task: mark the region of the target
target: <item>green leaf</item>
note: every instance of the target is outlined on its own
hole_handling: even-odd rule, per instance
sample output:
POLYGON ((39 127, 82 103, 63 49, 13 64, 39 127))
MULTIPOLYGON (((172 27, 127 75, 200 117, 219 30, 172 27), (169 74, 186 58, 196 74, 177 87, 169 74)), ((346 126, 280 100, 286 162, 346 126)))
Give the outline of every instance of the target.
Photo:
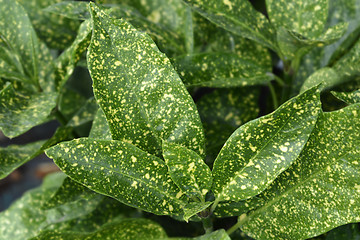
POLYGON ((331 231, 327 234, 325 239, 328 240, 346 239, 349 240, 356 240, 360 239, 360 231, 357 223, 354 224, 350 224, 343 226, 337 228, 331 231))
POLYGON ((249 122, 239 128, 232 134, 223 147, 215 161, 213 171, 213 190, 218 201, 238 201, 247 199, 258 194, 268 187, 275 179, 295 161, 309 137, 316 122, 320 109, 319 93, 317 92, 317 88, 312 88, 304 93, 286 102, 274 112, 258 119, 249 122))
POLYGON ((91 75, 93 80, 94 94, 108 121, 113 139, 130 142, 142 149, 152 153, 160 154, 161 140, 178 143, 202 155, 204 154, 204 139, 202 125, 194 103, 191 97, 165 55, 159 52, 151 38, 143 33, 136 30, 129 24, 120 19, 116 20, 111 18, 93 4, 91 4, 92 17, 94 30, 88 54, 88 62, 91 75))
POLYGON ((111 135, 110 129, 106 119, 105 115, 101 109, 99 108, 97 113, 92 124, 92 127, 90 131, 89 138, 100 139, 108 140, 112 140, 111 135))
POLYGON ((91 29, 91 23, 89 20, 83 22, 80 26, 76 37, 73 43, 55 60, 55 64, 56 68, 55 67, 56 84, 58 90, 62 88, 73 72, 77 62, 79 61, 82 55, 86 50, 90 43, 91 29))
POLYGON ((67 124, 67 126, 71 126, 73 127, 82 125, 93 120, 98 110, 98 106, 95 99, 93 97, 89 99, 88 99, 84 106, 79 109, 69 121, 67 124))
POLYGON ((44 231, 38 236, 31 240, 45 240, 49 239, 56 240, 88 240, 117 239, 130 240, 147 239, 151 240, 152 239, 156 240, 157 239, 166 238, 167 236, 165 232, 160 225, 150 220, 146 219, 136 218, 138 219, 123 219, 112 222, 104 225, 96 231, 87 233, 59 231, 44 231))
POLYGON ((39 141, 37 142, 24 145, 12 145, 5 148, 0 148, 0 179, 2 179, 9 175, 10 173, 20 166, 27 162, 33 158, 35 153, 40 149, 44 142, 45 141, 39 141))
POLYGON ((275 31, 265 16, 255 10, 247 0, 221 1, 197 0, 184 0, 203 16, 219 26, 235 34, 255 41, 276 51, 277 48, 275 44, 275 31))
POLYGON ((52 58, 49 51, 46 46, 39 41, 34 30, 26 12, 22 6, 17 1, 7 0, 0 0, 0 35, 4 45, 12 54, 16 55, 16 58, 20 64, 16 66, 19 74, 25 75, 38 89, 42 88, 47 91, 53 88, 52 76, 48 74, 52 68, 52 58))
POLYGON ((69 45, 75 39, 77 30, 79 28, 80 22, 76 21, 45 11, 43 9, 53 4, 60 2, 64 0, 17 0, 26 10, 29 15, 31 21, 40 39, 46 43, 49 47, 57 49, 63 49, 69 45))
POLYGON ((321 35, 323 33, 327 18, 328 12, 328 0, 319 0, 315 1, 309 0, 304 0, 300 1, 292 0, 286 1, 266 0, 266 5, 270 20, 273 25, 278 29, 281 27, 283 27, 289 30, 294 31, 308 38, 321 35))
POLYGON ((359 123, 360 117, 360 104, 355 104, 338 111, 321 114, 315 127, 306 145, 298 158, 288 170, 281 174, 271 186, 256 198, 264 201, 261 207, 249 213, 241 228, 245 233, 254 238, 259 239, 306 239, 326 232, 333 228, 347 223, 360 221, 360 193, 359 176, 360 166, 359 162, 360 152, 360 127, 359 123))
POLYGON ((303 92, 311 88, 320 84, 321 84, 320 88, 323 89, 331 87, 339 83, 339 75, 331 68, 325 67, 327 68, 322 68, 313 73, 313 74, 306 79, 302 86, 299 92, 303 92))
POLYGON ((332 91, 331 93, 337 98, 348 104, 351 104, 360 103, 360 89, 352 92, 336 92, 332 91))
POLYGON ((196 240, 231 240, 231 239, 228 235, 224 229, 219 229, 221 230, 218 230, 208 234, 206 234, 202 236, 194 238, 191 239, 196 240))
POLYGON ((227 53, 220 52, 216 53, 202 53, 190 55, 186 55, 178 57, 173 60, 176 69, 184 81, 185 85, 190 86, 215 87, 226 87, 243 86, 263 84, 273 79, 272 75, 270 73, 272 68, 259 64, 258 62, 249 60, 242 57, 235 53, 227 53))
POLYGON ((64 2, 60 2, 50 5, 42 10, 48 12, 63 16, 67 18, 78 20, 85 20, 91 17, 90 16, 88 9, 88 3, 86 2, 70 1, 66 1, 64 2))
POLYGON ((208 191, 209 193, 212 183, 212 177, 210 168, 206 165, 202 158, 195 152, 188 149, 180 145, 163 141, 162 147, 163 151, 163 155, 170 177, 183 193, 187 195, 191 198, 197 198, 202 201, 205 200, 205 196, 208 191))
POLYGON ((127 205, 139 208, 146 211, 161 215, 174 214, 181 213, 183 202, 178 199, 183 194, 172 181, 170 177, 167 173, 167 168, 163 160, 147 153, 129 143, 112 140, 95 140, 88 138, 81 138, 69 142, 61 143, 47 150, 46 154, 53 159, 60 169, 76 181, 97 192, 114 198, 127 205))
POLYGON ((5 136, 12 138, 17 136, 27 131, 31 128, 46 121, 51 111, 56 105, 56 98, 57 96, 53 93, 49 93, 45 92, 28 96, 23 95, 19 92, 16 92, 11 84, 6 87, 0 92, 0 128, 3 132, 5 136))
POLYGON ((278 29, 277 36, 278 43, 282 54, 291 59, 294 58, 300 58, 314 47, 322 47, 326 45, 330 44, 336 41, 342 37, 345 33, 348 27, 348 23, 341 23, 330 28, 320 36, 310 38, 305 35, 300 34, 296 32, 288 30, 282 27, 278 29))
POLYGON ((207 156, 211 155, 214 159, 217 156, 221 148, 233 132, 239 127, 245 123, 258 117, 260 109, 258 105, 258 100, 260 92, 258 88, 248 88, 217 89, 201 98, 196 102, 204 127, 207 144, 206 146, 207 156))
MULTIPOLYGON (((183 218, 187 223, 189 219, 195 215, 204 212, 204 214, 209 215, 210 215, 210 212, 205 210, 214 202, 192 202, 188 204, 187 204, 184 209, 184 214, 183 218)), ((203 217, 207 217, 209 216, 205 216, 203 217)))

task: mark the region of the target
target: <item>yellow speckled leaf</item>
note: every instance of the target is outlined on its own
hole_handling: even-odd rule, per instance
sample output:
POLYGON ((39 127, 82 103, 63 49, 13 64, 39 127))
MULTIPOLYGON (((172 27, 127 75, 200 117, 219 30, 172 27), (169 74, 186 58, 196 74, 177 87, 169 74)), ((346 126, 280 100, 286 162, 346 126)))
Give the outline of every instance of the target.
POLYGON ((202 155, 204 154, 204 137, 202 125, 194 103, 178 75, 171 65, 169 59, 159 51, 149 36, 135 29, 125 21, 111 18, 92 3, 91 8, 93 27, 93 35, 88 54, 88 65, 93 80, 94 94, 108 121, 113 139, 128 141, 143 150, 160 155, 161 140, 178 143, 202 155))

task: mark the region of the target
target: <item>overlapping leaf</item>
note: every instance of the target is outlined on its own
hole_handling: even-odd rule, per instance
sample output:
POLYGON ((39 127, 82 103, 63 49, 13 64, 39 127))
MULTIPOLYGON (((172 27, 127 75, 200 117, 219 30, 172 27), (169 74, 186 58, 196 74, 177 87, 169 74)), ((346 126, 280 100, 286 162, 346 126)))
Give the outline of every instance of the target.
POLYGON ((53 93, 49 93, 45 92, 28 96, 27 96, 15 91, 11 84, 6 87, 0 92, 0 128, 3 132, 5 136, 11 137, 11 138, 19 135, 27 131, 31 128, 35 126, 44 122, 50 114, 52 109, 56 106, 56 98, 57 96, 53 93))
POLYGON ((299 92, 303 92, 311 88, 320 84, 322 89, 332 87, 340 82, 340 79, 338 74, 331 68, 325 67, 327 68, 322 68, 318 70, 315 72, 305 80, 299 92))
POLYGON ((97 230, 93 232, 86 233, 67 231, 45 231, 38 236, 31 240, 45 240, 49 239, 56 240, 88 240, 117 239, 131 240, 142 239, 155 239, 165 239, 167 236, 165 232, 160 225, 150 220, 137 218, 138 219, 125 219, 117 220, 102 226, 97 230))
POLYGON ((316 122, 320 109, 319 94, 316 87, 292 99, 285 103, 273 113, 247 123, 239 128, 232 134, 223 147, 215 161, 213 171, 213 190, 218 201, 238 201, 246 199, 256 195, 263 191, 280 174, 290 166, 295 161, 309 137, 316 122))
POLYGON ((245 123, 258 117, 259 112, 258 99, 260 93, 259 89, 251 88, 235 88, 233 89, 217 89, 201 98, 196 102, 204 127, 207 143, 206 147, 207 155, 215 159, 221 148, 233 132, 239 127, 245 123))
POLYGON ((150 37, 136 30, 125 21, 112 19, 92 3, 91 8, 94 31, 88 55, 88 62, 90 71, 94 84, 95 97, 105 114, 109 124, 113 139, 131 142, 138 147, 151 153, 158 153, 161 148, 161 140, 165 140, 183 145, 203 156, 204 152, 204 139, 202 126, 195 105, 183 84, 172 67, 169 60, 158 50, 150 37))
POLYGON ((340 225, 360 221, 359 206, 360 193, 359 176, 360 166, 359 161, 360 151, 359 147, 360 139, 359 130, 360 104, 355 104, 335 112, 321 114, 315 127, 308 141, 301 154, 291 167, 286 171, 265 191, 257 197, 265 201, 260 208, 249 213, 241 228, 252 237, 260 239, 274 238, 279 239, 304 239, 316 236, 340 225))
POLYGON ((212 183, 212 177, 210 168, 206 165, 202 158, 195 152, 188 149, 182 146, 173 143, 169 143, 164 141, 162 146, 165 163, 168 168, 169 175, 174 182, 179 188, 182 192, 190 197, 194 197, 200 200, 205 200, 205 195, 210 190, 212 183))
POLYGON ((181 56, 174 59, 174 64, 181 77, 186 85, 191 86, 216 87, 226 87, 243 86, 263 84, 273 79, 270 73, 271 69, 256 62, 244 58, 235 53, 202 53, 198 54, 181 56))
POLYGON ((179 200, 182 193, 172 181, 170 177, 167 173, 167 168, 163 160, 147 153, 129 143, 112 140, 96 140, 88 138, 82 138, 67 142, 61 143, 46 151, 47 155, 54 159, 55 163, 68 175, 73 179, 94 191, 110 196, 130 206, 136 207, 157 214, 177 214, 182 212, 183 202, 179 200))
POLYGON ((275 50, 277 49, 275 42, 275 31, 264 15, 256 11, 247 0, 223 1, 197 0, 184 0, 202 15, 219 26, 240 36, 254 40, 263 45, 275 50))
POLYGON ((99 139, 110 140, 112 139, 110 129, 106 119, 105 115, 101 109, 98 109, 98 111, 96 115, 92 124, 92 127, 89 136, 89 138, 99 139))
POLYGON ((61 0, 17 0, 25 8, 29 15, 31 21, 40 39, 44 41, 49 47, 57 49, 63 49, 71 44, 71 42, 75 39, 77 30, 80 25, 78 21, 71 20, 64 17, 42 10, 45 8, 53 4, 58 3, 63 1, 61 0))
POLYGON ((67 124, 67 126, 71 126, 73 127, 78 126, 91 121, 93 120, 98 110, 98 106, 95 99, 94 98, 90 98, 85 104, 84 106, 79 109, 69 121, 67 124))
POLYGON ((360 90, 355 90, 357 91, 349 92, 332 92, 333 95, 337 98, 349 104, 360 103, 360 90))

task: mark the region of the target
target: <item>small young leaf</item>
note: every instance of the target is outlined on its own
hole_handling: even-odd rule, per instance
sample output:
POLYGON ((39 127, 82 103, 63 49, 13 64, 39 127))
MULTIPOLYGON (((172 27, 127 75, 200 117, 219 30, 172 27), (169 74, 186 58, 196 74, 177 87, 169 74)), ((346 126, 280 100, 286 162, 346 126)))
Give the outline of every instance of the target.
POLYGON ((321 114, 315 127, 306 145, 298 158, 288 170, 281 174, 271 186, 256 198, 264 200, 260 207, 249 213, 241 228, 247 234, 256 239, 305 239, 316 236, 338 226, 348 223, 360 221, 360 173, 360 166, 359 162, 360 152, 359 146, 360 142, 360 104, 354 104, 338 111, 321 114))
POLYGON ((41 147, 43 145, 44 141, 37 141, 39 142, 32 143, 25 145, 12 145, 5 148, 0 148, 0 179, 3 179, 20 166, 32 159, 36 153, 41 147))
POLYGON ((360 89, 352 92, 336 92, 332 91, 331 93, 337 98, 348 104, 351 104, 360 103, 360 89))
POLYGON ((167 168, 163 160, 147 153, 129 143, 112 140, 96 140, 88 138, 81 138, 68 142, 63 142, 47 150, 46 154, 53 159, 60 169, 76 181, 97 192, 114 198, 125 204, 135 207, 157 214, 177 214, 182 212, 182 206, 185 204, 178 198, 183 194, 172 181, 167 172, 167 168))
POLYGON ((93 232, 86 233, 82 232, 62 231, 52 230, 54 231, 45 231, 41 232, 38 236, 31 239, 32 240, 49 240, 47 239, 56 240, 90 240, 117 239, 128 240, 147 239, 152 240, 162 239, 166 239, 167 235, 160 225, 152 221, 147 219, 136 218, 134 219, 122 219, 111 222, 102 226, 97 230, 93 232))
POLYGON ((197 0, 184 0, 189 4, 197 11, 212 22, 229 31, 235 34, 255 41, 276 51, 277 48, 275 44, 275 31, 264 15, 256 11, 247 0, 219 1, 197 0))
POLYGON ((56 98, 57 96, 53 93, 49 93, 45 92, 29 96, 25 96, 20 93, 15 91, 11 84, 6 87, 0 92, 0 129, 3 131, 4 135, 10 137, 10 138, 15 137, 27 131, 31 128, 35 126, 44 122, 50 114, 51 110, 56 106, 56 98))
POLYGON ((286 102, 273 113, 247 123, 239 128, 231 135, 220 152, 214 163, 213 174, 214 179, 213 190, 218 201, 238 201, 247 199, 260 193, 274 180, 295 161, 309 137, 316 122, 320 109, 320 103, 319 94, 316 88, 312 88, 304 93, 286 102))
POLYGON ((302 86, 299 92, 303 92, 311 88, 320 84, 321 84, 320 88, 322 89, 332 87, 338 83, 339 83, 339 75, 331 68, 325 67, 327 68, 322 68, 313 73, 313 74, 306 79, 302 86))
POLYGON ((150 37, 143 33, 138 31, 125 21, 112 19, 90 2, 93 26, 93 35, 88 54, 89 69, 93 80, 94 94, 108 121, 113 139, 122 140, 132 143, 143 150, 160 155, 161 140, 178 143, 204 156, 204 136, 201 122, 194 103, 191 97, 165 55, 158 50, 150 37))
POLYGON ((269 73, 271 72, 271 68, 262 65, 257 62, 240 57, 237 53, 222 53, 204 53, 180 56, 172 60, 176 69, 184 81, 185 85, 190 86, 215 87, 226 87, 243 86, 263 84, 273 79, 273 78, 269 73))
POLYGON ((210 190, 212 183, 212 177, 210 168, 206 165, 202 158, 195 152, 184 147, 180 145, 163 141, 162 150, 163 148, 163 155, 165 162, 168 168, 169 175, 174 182, 184 194, 188 195, 190 198, 194 197, 200 200, 205 200, 206 193, 210 190))

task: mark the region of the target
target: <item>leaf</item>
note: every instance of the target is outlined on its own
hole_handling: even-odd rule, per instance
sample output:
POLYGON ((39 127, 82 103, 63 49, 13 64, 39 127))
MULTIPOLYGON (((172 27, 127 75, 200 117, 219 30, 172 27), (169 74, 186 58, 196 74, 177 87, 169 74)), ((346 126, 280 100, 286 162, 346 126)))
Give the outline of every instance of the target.
POLYGON ((351 104, 360 103, 360 90, 355 90, 357 91, 349 92, 336 92, 332 91, 331 93, 337 98, 348 104, 351 104))
POLYGON ((100 139, 108 140, 112 140, 109 126, 106 119, 105 115, 101 109, 99 108, 92 124, 92 127, 89 136, 89 138, 100 139))
MULTIPOLYGON (((214 202, 192 202, 188 204, 187 204, 184 209, 184 214, 183 218, 187 223, 189 219, 195 215, 204 212, 204 214, 209 215, 210 215, 210 211, 206 211, 206 209, 214 202)), ((203 217, 207 217, 209 216, 205 216, 203 217)))
POLYGON ((249 213, 241 228, 249 236, 258 239, 305 239, 316 236, 336 227, 347 223, 360 221, 359 208, 360 204, 359 175, 360 168, 359 161, 360 151, 359 147, 360 139, 360 127, 359 123, 360 113, 360 104, 355 104, 338 111, 321 114, 315 127, 306 145, 298 158, 291 167, 279 176, 270 187, 257 197, 264 201, 261 207, 249 213))
POLYGON ((69 121, 67 124, 67 126, 71 126, 73 127, 82 125, 93 120, 98 110, 98 106, 95 99, 93 97, 88 99, 84 106, 79 109, 69 121))
POLYGON ((309 38, 320 35, 323 33, 328 13, 328 0, 320 0, 316 1, 306 0, 298 1, 294 0, 286 1, 266 0, 266 5, 270 20, 273 25, 278 29, 281 27, 294 31, 309 38))
POLYGON ((176 69, 184 81, 185 85, 190 86, 215 87, 226 87, 243 86, 263 84, 273 79, 272 75, 270 74, 271 68, 261 65, 256 62, 245 59, 239 56, 235 53, 202 53, 190 55, 186 55, 178 57, 173 60, 176 69))
POLYGON ((276 51, 277 47, 275 43, 275 31, 264 15, 254 9, 248 1, 242 0, 226 1, 228 0, 222 1, 194 0, 184 0, 199 13, 210 21, 227 30, 235 34, 255 41, 276 51))
POLYGON ((50 114, 51 110, 55 107, 56 103, 56 98, 57 96, 53 93, 49 93, 45 92, 28 96, 23 95, 20 93, 15 91, 12 85, 9 85, 0 92, 0 128, 3 132, 5 136, 12 138, 17 136, 27 131, 31 128, 35 126, 44 122, 50 114))
POLYGON ((311 76, 306 79, 301 88, 300 92, 303 92, 311 88, 320 84, 321 84, 320 88, 323 89, 331 87, 339 83, 339 75, 331 68, 325 67, 327 68, 322 68, 313 73, 311 76))
POLYGON ((158 153, 161 148, 161 140, 178 143, 202 155, 204 154, 204 139, 202 126, 194 102, 164 54, 159 52, 152 40, 146 35, 136 30, 130 25, 122 20, 115 20, 109 17, 92 3, 91 8, 93 24, 93 35, 88 54, 88 62, 93 84, 95 97, 105 114, 109 124, 113 139, 127 141, 150 153, 158 153))
POLYGON ((18 73, 24 75, 31 80, 31 81, 38 89, 41 88, 46 91, 51 90, 53 87, 52 77, 47 73, 51 72, 52 66, 52 58, 49 49, 39 41, 25 10, 18 2, 10 0, 0 0, 0 28, 1 30, 0 35, 4 45, 11 53, 15 55, 20 64, 17 67, 18 73))
POLYGON ((36 31, 39 38, 46 43, 49 47, 57 49, 63 49, 67 47, 75 39, 77 30, 80 25, 78 21, 71 20, 59 15, 48 12, 43 10, 45 8, 53 4, 61 2, 63 0, 17 0, 26 10, 36 31))
POLYGON ((46 178, 42 186, 38 188, 32 190, 24 194, 24 196, 11 205, 9 209, 0 213, 0 235, 3 239, 22 240, 30 238, 36 235, 43 226, 46 220, 46 215, 44 215, 44 212, 39 209, 39 204, 46 200, 51 195, 53 190, 57 188, 62 182, 65 176, 66 175, 60 174, 50 175, 50 176, 46 178))
POLYGON ((99 193, 110 196, 127 205, 160 215, 174 214, 181 213, 183 202, 178 199, 182 194, 173 182, 167 173, 167 169, 164 161, 143 151, 129 143, 112 140, 95 140, 87 138, 80 138, 69 142, 61 143, 52 148, 48 149, 46 153, 62 170, 74 180, 99 193))
POLYGON ((5 148, 0 148, 0 179, 2 179, 9 175, 12 172, 17 168, 30 160, 34 157, 33 155, 40 149, 44 142, 45 141, 37 141, 39 142, 32 143, 25 145, 12 145, 5 148))
POLYGON ((305 54, 315 47, 322 47, 330 44, 336 41, 342 37, 345 33, 348 27, 348 23, 341 23, 330 28, 320 36, 309 38, 305 35, 303 35, 293 31, 290 31, 282 27, 278 29, 277 36, 278 44, 281 50, 282 54, 291 59, 296 58, 301 58, 305 54))
POLYGON ((134 240, 141 239, 154 239, 166 238, 167 236, 165 232, 160 225, 150 220, 146 219, 136 218, 138 219, 123 219, 112 222, 104 225, 96 231, 87 233, 59 231, 44 231, 38 236, 31 240, 45 240, 49 239, 56 240, 86 240, 93 239, 91 240, 114 239, 134 240))
POLYGON ((205 200, 206 193, 210 191, 212 183, 212 177, 210 168, 206 165, 202 158, 195 152, 188 149, 180 145, 163 141, 162 147, 163 151, 163 155, 170 177, 183 193, 187 195, 191 198, 197 198, 202 201, 205 200))
POLYGON ((245 123, 258 117, 259 111, 258 100, 260 92, 259 89, 246 87, 244 88, 222 89, 216 89, 212 92, 203 96, 196 102, 199 113, 203 123, 207 142, 206 148, 207 156, 211 155, 214 159, 217 156, 221 148, 233 132, 239 127, 245 123))
POLYGON ((349 239, 347 240, 356 240, 360 239, 360 231, 357 223, 353 224, 350 224, 336 228, 329 232, 326 236, 326 240, 349 239))
POLYGON ((73 72, 76 64, 80 59, 82 55, 86 50, 90 43, 91 24, 89 20, 83 22, 80 26, 76 37, 74 41, 55 61, 55 66, 56 66, 55 70, 57 90, 63 89, 64 85, 69 78, 73 72))
POLYGON ((317 92, 317 88, 312 88, 304 93, 288 101, 271 114, 262 117, 249 122, 239 128, 232 134, 223 147, 215 161, 213 171, 213 188, 217 201, 238 201, 247 199, 258 194, 268 187, 275 179, 295 161, 309 137, 316 122, 320 109, 319 93, 317 92))
POLYGON ((231 240, 231 239, 228 235, 224 229, 219 229, 221 230, 218 230, 208 234, 206 234, 202 236, 194 238, 191 239, 196 240, 231 240))
POLYGON ((64 1, 66 2, 58 2, 49 6, 44 9, 43 10, 43 11, 52 13, 63 16, 67 18, 78 20, 85 20, 91 17, 90 16, 88 9, 88 3, 86 2, 68 1, 64 1))

